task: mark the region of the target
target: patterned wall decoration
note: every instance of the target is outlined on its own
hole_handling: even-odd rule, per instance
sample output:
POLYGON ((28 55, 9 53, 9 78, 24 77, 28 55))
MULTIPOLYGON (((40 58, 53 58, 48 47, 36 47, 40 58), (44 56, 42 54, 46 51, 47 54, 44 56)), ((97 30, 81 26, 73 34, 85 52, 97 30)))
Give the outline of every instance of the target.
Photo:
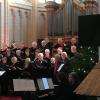
POLYGON ((18 7, 12 6, 10 6, 9 9, 9 17, 8 21, 9 33, 9 44, 10 44, 14 41, 18 44, 21 42, 25 42, 23 43, 28 44, 28 36, 30 28, 30 24, 31 10, 30 10, 26 8, 26 9, 18 7))

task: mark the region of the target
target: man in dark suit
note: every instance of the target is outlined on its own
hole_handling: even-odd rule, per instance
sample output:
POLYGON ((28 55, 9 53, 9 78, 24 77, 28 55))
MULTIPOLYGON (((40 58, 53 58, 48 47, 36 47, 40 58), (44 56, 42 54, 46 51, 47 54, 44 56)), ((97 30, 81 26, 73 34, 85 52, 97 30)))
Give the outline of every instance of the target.
POLYGON ((34 67, 35 66, 38 72, 37 73, 38 75, 37 76, 41 77, 46 76, 46 71, 48 68, 47 63, 44 59, 44 57, 43 53, 38 53, 38 55, 36 56, 39 56, 35 59, 34 63, 34 67))

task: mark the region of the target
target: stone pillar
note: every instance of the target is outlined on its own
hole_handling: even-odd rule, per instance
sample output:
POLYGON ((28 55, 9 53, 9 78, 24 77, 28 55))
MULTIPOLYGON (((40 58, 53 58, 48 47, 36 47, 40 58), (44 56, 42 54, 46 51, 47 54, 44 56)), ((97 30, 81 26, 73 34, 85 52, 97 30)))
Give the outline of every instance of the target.
POLYGON ((7 9, 8 5, 7 7, 8 3, 7 0, 4 0, 4 38, 3 36, 4 42, 4 46, 7 45, 7 16, 8 18, 7 13, 7 9))
POLYGON ((13 41, 15 41, 15 14, 14 9, 11 9, 13 20, 12 18, 12 23, 13 27, 12 28, 13 32, 12 37, 13 35, 13 41))
POLYGON ((0 10, 1 8, 0 16, 1 14, 0 19, 0 27, 1 25, 0 30, 0 48, 2 48, 4 43, 4 15, 5 17, 4 12, 5 14, 4 9, 4 0, 0 0, 0 10))
POLYGON ((71 18, 72 22, 72 28, 71 26, 72 30, 72 35, 74 35, 74 9, 75 5, 73 0, 72 1, 72 20, 71 18))
MULTIPOLYGON (((64 15, 63 15, 63 31, 65 36, 66 35, 67 31, 66 31, 66 26, 67 26, 66 20, 68 20, 66 19, 67 18, 67 13, 66 13, 66 4, 65 5, 64 9, 63 9, 64 15)), ((66 2, 65 2, 66 3, 66 2)))
POLYGON ((20 41, 23 42, 22 37, 23 37, 22 34, 22 14, 21 10, 18 10, 19 14, 19 19, 20 17, 19 21, 20 19, 19 23, 20 22, 19 24, 20 28, 19 26, 20 30, 20 41))
POLYGON ((45 13, 45 37, 49 36, 48 35, 48 13, 45 13))
POLYGON ((30 39, 31 37, 31 42, 35 40, 37 40, 37 4, 38 0, 32 0, 32 7, 33 5, 32 9, 31 20, 31 29, 32 33, 30 39))
POLYGON ((28 38, 29 40, 28 34, 30 34, 29 31, 29 16, 27 10, 25 13, 26 20, 26 24, 25 27, 26 25, 25 37, 27 41, 26 42, 27 46, 28 44, 28 38))

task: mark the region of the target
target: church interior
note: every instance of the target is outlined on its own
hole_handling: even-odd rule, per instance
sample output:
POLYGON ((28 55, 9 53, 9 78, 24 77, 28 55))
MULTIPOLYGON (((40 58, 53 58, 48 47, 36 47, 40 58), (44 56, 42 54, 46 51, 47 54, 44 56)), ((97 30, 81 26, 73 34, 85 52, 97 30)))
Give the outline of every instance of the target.
MULTIPOLYGON (((100 30, 99 26, 100 20, 100 0, 0 0, 0 100, 76 100, 100 100, 99 90, 100 90, 99 82, 97 86, 94 81, 94 83, 97 87, 94 89, 87 88, 90 86, 93 87, 95 86, 89 84, 93 82, 92 77, 95 79, 97 74, 99 76, 100 70, 99 72, 100 67, 94 68, 100 59, 100 47, 98 51, 98 48, 100 44, 99 39, 100 35, 99 34, 100 30), (86 80, 84 84, 79 88, 77 88, 85 78, 91 71, 93 69, 98 69, 90 79, 86 80), (90 94, 91 91, 94 94, 90 94)), ((96 80, 100 81, 98 77, 96 80)))

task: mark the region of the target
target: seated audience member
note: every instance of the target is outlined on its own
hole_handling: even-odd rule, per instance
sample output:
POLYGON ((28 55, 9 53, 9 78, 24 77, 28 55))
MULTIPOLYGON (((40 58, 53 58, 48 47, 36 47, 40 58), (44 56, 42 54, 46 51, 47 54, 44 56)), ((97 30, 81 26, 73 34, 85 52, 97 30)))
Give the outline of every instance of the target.
POLYGON ((56 100, 73 100, 70 98, 72 95, 71 96, 69 95, 73 93, 69 92, 71 91, 69 86, 67 78, 65 74, 65 72, 64 74, 63 72, 59 74, 58 77, 58 82, 59 86, 56 92, 56 100))
POLYGON ((68 80, 66 74, 62 72, 63 73, 60 73, 58 77, 59 77, 59 88, 57 94, 58 92, 57 96, 58 100, 78 100, 78 96, 74 93, 75 88, 78 86, 77 82, 78 84, 77 74, 75 72, 71 72, 68 76, 68 80))
POLYGON ((78 77, 77 73, 75 72, 71 72, 70 74, 69 72, 68 78, 69 88, 70 86, 69 90, 70 88, 70 94, 69 95, 71 100, 76 100, 74 99, 78 100, 78 96, 74 93, 74 91, 79 84, 78 77))
POLYGON ((69 72, 68 79, 68 83, 72 86, 72 90, 73 90, 77 87, 78 83, 78 77, 76 72, 71 72, 70 74, 69 72))

